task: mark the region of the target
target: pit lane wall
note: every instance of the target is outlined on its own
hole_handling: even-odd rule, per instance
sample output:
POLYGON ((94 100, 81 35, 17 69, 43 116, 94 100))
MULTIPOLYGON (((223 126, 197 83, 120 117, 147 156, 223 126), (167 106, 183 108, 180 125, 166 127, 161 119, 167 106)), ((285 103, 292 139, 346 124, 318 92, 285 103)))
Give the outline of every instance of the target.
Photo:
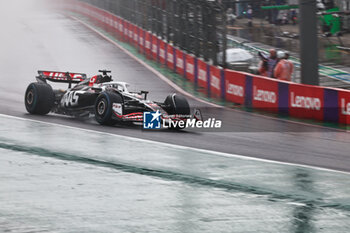
POLYGON ((140 53, 181 75, 189 81, 196 84, 199 90, 206 92, 211 98, 218 98, 250 108, 260 110, 267 111, 293 117, 345 124, 350 124, 350 91, 338 89, 299 84, 277 80, 241 72, 225 69, 211 65, 200 59, 179 49, 157 37, 157 36, 109 12, 96 7, 87 3, 81 2, 77 0, 64 0, 62 6, 67 10, 81 14, 87 17, 99 26, 120 40, 128 43, 136 47, 140 53))

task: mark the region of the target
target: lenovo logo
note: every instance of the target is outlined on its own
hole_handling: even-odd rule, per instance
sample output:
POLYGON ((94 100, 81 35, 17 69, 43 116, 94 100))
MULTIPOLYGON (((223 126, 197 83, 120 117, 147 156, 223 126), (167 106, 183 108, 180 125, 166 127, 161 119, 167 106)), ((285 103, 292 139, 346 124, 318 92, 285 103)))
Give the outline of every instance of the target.
POLYGON ((241 86, 229 83, 228 82, 227 89, 227 93, 230 94, 241 97, 245 96, 244 95, 244 88, 241 86))
POLYGON ((253 99, 257 101, 265 102, 270 103, 276 103, 277 100, 276 93, 272 91, 270 91, 259 89, 255 86, 254 85, 253 92, 253 99))
POLYGON ((179 68, 183 69, 184 68, 183 65, 183 59, 179 58, 177 58, 177 61, 176 66, 179 68))
POLYGON ((220 79, 213 75, 211 77, 211 86, 217 89, 220 89, 220 79))
POLYGON ((172 54, 168 52, 167 57, 167 61, 171 63, 175 62, 173 61, 174 57, 173 54, 172 54))
POLYGON ((187 73, 191 74, 192 76, 194 73, 194 65, 190 63, 187 63, 186 65, 186 69, 187 73))
POLYGON ((291 107, 297 108, 301 108, 315 110, 320 110, 321 108, 321 101, 319 98, 311 97, 299 96, 297 95, 295 96, 294 92, 291 92, 291 97, 290 95, 291 103, 291 107))
POLYGON ((206 81, 207 81, 207 72, 205 70, 201 69, 199 69, 199 73, 198 76, 199 80, 206 81))

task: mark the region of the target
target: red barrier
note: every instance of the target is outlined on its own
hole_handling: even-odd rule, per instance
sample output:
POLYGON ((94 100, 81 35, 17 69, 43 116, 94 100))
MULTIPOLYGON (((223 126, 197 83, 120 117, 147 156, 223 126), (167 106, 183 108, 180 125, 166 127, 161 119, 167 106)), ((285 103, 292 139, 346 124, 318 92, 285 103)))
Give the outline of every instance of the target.
POLYGON ((152 36, 152 56, 153 60, 157 61, 158 57, 157 59, 158 55, 158 40, 159 40, 157 36, 153 35, 152 36))
POLYGON ((289 115, 296 117, 323 120, 324 95, 324 91, 322 87, 310 86, 303 85, 299 84, 289 84, 289 115))
POLYGON ((135 25, 134 26, 133 41, 135 47, 139 46, 138 45, 139 30, 139 27, 135 25))
POLYGON ((253 108, 261 109, 267 111, 278 112, 278 82, 275 80, 267 78, 261 77, 253 77, 253 89, 252 104, 253 108))
POLYGON ((106 12, 105 17, 106 15, 106 19, 104 20, 106 20, 106 24, 108 25, 109 30, 111 30, 113 26, 112 14, 108 12, 106 12))
POLYGON ((192 56, 188 54, 186 54, 186 78, 193 83, 195 80, 195 58, 192 56))
POLYGON ((123 34, 124 41, 128 42, 129 40, 129 35, 128 37, 129 31, 129 23, 127 21, 123 20, 122 19, 124 27, 123 34))
POLYGON ((110 15, 106 12, 101 10, 100 15, 101 13, 102 18, 101 16, 101 22, 104 29, 108 32, 109 27, 108 22, 108 15, 110 15))
POLYGON ((129 23, 128 34, 129 41, 130 43, 134 43, 134 31, 135 25, 131 23, 129 23))
POLYGON ((339 111, 339 122, 345 124, 350 124, 350 92, 348 91, 340 91, 339 89, 338 94, 338 106, 340 106, 339 111))
POLYGON ((165 53, 167 48, 166 44, 163 40, 159 40, 159 60, 161 64, 165 64, 166 61, 164 60, 166 59, 165 54, 167 53, 165 53))
POLYGON ((119 26, 118 21, 118 17, 114 15, 111 15, 112 24, 111 28, 112 32, 112 35, 116 37, 118 36, 118 28, 119 26))
POLYGON ((145 34, 144 30, 140 29, 139 32, 139 38, 138 49, 141 54, 146 53, 143 51, 145 51, 144 47, 145 39, 145 34))
POLYGON ((221 95, 221 69, 215 66, 210 66, 210 92, 212 97, 220 97, 221 95))
POLYGON ((176 49, 176 72, 181 75, 184 75, 184 54, 180 49, 176 49))
POLYGON ((174 47, 172 45, 168 44, 167 47, 167 64, 168 68, 171 68, 169 69, 174 70, 174 47))
POLYGON ((114 29, 113 26, 113 15, 111 13, 107 13, 106 16, 106 22, 108 26, 108 32, 112 33, 114 29))
POLYGON ((198 77, 197 84, 200 88, 201 87, 207 88, 207 81, 208 83, 207 76, 207 64, 203 61, 199 59, 197 61, 198 77))
POLYGON ((119 24, 118 23, 118 17, 112 14, 111 16, 112 16, 111 20, 112 18, 112 27, 114 31, 114 32, 118 31, 119 24))
POLYGON ((151 56, 151 35, 150 33, 146 31, 145 34, 145 54, 149 59, 151 56))
POLYGON ((245 89, 246 75, 243 73, 231 70, 227 70, 223 71, 225 72, 225 88, 226 88, 225 92, 226 100, 239 104, 244 104, 245 93, 245 89))
POLYGON ((118 32, 119 30, 119 38, 122 39, 123 37, 123 29, 124 31, 123 26, 123 20, 122 19, 118 17, 118 22, 119 28, 118 32))

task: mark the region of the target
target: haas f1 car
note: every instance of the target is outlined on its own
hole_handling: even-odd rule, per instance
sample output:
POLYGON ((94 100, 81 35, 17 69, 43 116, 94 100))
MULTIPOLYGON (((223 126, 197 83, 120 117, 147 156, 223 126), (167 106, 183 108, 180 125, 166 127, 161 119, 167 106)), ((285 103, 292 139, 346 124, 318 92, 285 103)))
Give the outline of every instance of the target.
POLYGON ((100 74, 92 77, 88 79, 86 74, 78 73, 43 71, 38 71, 37 82, 30 83, 25 93, 25 107, 29 113, 44 115, 53 112, 53 113, 79 117, 94 115, 97 122, 104 125, 112 125, 121 122, 142 122, 143 118, 144 112, 157 112, 160 116, 161 121, 173 121, 186 120, 193 117, 198 120, 201 120, 200 111, 196 110, 198 113, 193 116, 190 115, 190 108, 187 101, 184 97, 174 93, 167 96, 164 102, 158 102, 147 100, 148 91, 132 92, 128 90, 129 84, 122 82, 117 82, 113 81, 109 71, 105 70, 99 70, 100 74), (53 89, 47 82, 49 81, 54 82, 62 82, 68 84, 68 90, 53 89), (77 85, 72 87, 72 83, 77 85))

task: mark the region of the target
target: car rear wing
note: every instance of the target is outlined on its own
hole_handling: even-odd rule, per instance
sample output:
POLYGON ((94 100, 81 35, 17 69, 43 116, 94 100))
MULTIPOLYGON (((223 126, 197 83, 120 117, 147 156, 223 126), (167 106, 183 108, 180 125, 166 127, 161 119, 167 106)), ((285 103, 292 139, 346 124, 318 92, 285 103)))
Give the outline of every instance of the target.
POLYGON ((87 75, 82 73, 61 72, 49 71, 41 71, 39 70, 38 72, 39 76, 37 76, 37 79, 39 79, 42 81, 46 82, 46 80, 48 80, 53 82, 57 82, 70 83, 68 84, 74 83, 78 83, 85 80, 87 77, 87 75))

